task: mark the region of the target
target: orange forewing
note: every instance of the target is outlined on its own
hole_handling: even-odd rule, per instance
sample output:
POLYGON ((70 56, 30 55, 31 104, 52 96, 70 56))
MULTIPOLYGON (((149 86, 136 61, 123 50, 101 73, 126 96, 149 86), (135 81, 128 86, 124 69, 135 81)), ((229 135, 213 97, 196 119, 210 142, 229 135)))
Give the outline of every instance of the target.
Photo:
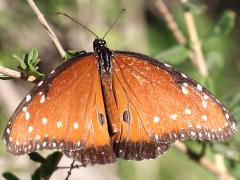
POLYGON ((112 156, 112 160, 114 160, 114 156, 111 150, 105 111, 102 94, 100 78, 97 70, 98 68, 98 63, 95 55, 91 54, 92 55, 84 56, 73 60, 62 65, 36 86, 22 102, 19 106, 10 120, 4 134, 4 138, 7 144, 8 151, 13 154, 23 154, 42 149, 51 149, 76 150, 99 147, 106 147, 100 150, 103 151, 108 148, 108 155, 112 156), (102 118, 103 124, 100 123, 100 115, 102 118))

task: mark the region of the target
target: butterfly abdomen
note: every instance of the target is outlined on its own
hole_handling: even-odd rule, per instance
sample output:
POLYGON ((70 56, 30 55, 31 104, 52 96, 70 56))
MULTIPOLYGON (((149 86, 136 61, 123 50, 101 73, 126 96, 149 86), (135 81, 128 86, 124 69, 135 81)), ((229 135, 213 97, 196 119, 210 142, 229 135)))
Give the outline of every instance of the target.
POLYGON ((121 130, 121 126, 120 121, 118 114, 118 108, 116 103, 116 99, 115 99, 112 87, 112 75, 110 74, 104 74, 102 77, 103 96, 104 102, 106 109, 107 116, 109 125, 110 125, 110 129, 112 134, 119 134, 121 130))

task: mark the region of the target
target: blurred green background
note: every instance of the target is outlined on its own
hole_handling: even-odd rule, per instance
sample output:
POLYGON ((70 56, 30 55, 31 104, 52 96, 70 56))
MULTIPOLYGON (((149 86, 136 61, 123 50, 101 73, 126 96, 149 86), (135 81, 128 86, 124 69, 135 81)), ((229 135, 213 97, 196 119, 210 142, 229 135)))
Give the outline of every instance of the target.
MULTIPOLYGON (((236 0, 227 1, 223 0, 212 0, 190 1, 189 6, 195 17, 197 28, 203 47, 204 54, 209 72, 209 78, 203 78, 187 57, 187 49, 192 45, 179 46, 166 24, 163 17, 156 8, 154 1, 134 0, 84 0, 58 0, 44 1, 36 0, 35 2, 46 17, 59 38, 61 43, 66 50, 71 49, 92 51, 93 36, 76 24, 61 16, 56 15, 56 12, 64 12, 74 17, 101 37, 124 7, 126 11, 107 36, 106 40, 110 49, 133 51, 159 58, 172 64, 209 88, 233 113, 237 120, 240 120, 240 5, 240 1, 236 0)), ((21 56, 23 52, 28 52, 33 48, 37 49, 41 58, 40 71, 46 74, 62 62, 61 57, 49 38, 45 30, 40 24, 26 1, 14 0, 16 1, 0 0, 0 66, 16 69, 17 61, 13 58, 13 54, 21 56)), ((138 162, 118 160, 115 165, 97 166, 78 169, 74 171, 71 179, 134 179, 195 180, 201 179, 210 180, 218 178, 204 169, 175 148, 171 148, 168 152, 155 160, 138 162)), ((33 85, 29 83, 18 80, 4 81, 0 80, 0 130, 1 134, 11 114, 33 85)), ((207 146, 206 157, 213 161, 216 153, 224 154, 226 168, 236 179, 240 179, 240 171, 239 154, 240 142, 237 135, 226 143, 214 143, 207 146)), ((0 173, 10 171, 22 179, 30 179, 31 175, 38 165, 30 161, 28 156, 14 157, 6 154, 4 144, 0 140, 0 173)), ((184 21, 181 3, 176 0, 165 1, 165 3, 172 13, 185 37, 188 37, 184 21)), ((67 170, 57 170, 51 179, 59 179, 67 175, 67 170)), ((199 152, 202 143, 194 142, 188 142, 188 146, 199 152)), ((72 162, 64 157, 59 164, 67 166, 72 162)))

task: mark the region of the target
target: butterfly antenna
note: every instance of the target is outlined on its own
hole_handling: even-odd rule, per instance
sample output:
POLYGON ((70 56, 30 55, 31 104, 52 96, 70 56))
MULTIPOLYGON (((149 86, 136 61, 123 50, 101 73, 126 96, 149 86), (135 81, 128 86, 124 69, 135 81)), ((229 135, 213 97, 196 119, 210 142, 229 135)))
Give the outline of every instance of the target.
POLYGON ((104 39, 109 32, 119 19, 125 10, 126 9, 122 9, 122 10, 119 14, 115 20, 111 25, 107 31, 104 35, 102 39, 104 39))
POLYGON ((56 14, 65 16, 66 17, 70 19, 74 22, 81 26, 86 30, 92 34, 97 38, 99 38, 96 34, 87 27, 82 24, 70 16, 66 14, 61 12, 57 12, 56 14))

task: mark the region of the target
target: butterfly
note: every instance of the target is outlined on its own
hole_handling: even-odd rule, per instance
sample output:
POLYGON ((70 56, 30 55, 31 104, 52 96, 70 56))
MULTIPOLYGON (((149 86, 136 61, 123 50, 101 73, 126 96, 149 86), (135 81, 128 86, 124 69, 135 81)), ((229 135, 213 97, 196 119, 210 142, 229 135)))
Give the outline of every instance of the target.
POLYGON ((84 53, 60 65, 35 86, 22 101, 7 124, 3 137, 8 152, 14 155, 20 155, 45 149, 59 149, 68 157, 81 162, 83 165, 106 164, 115 162, 117 158, 133 160, 153 159, 169 149, 176 140, 194 139, 198 140, 221 141, 227 139, 237 131, 236 121, 230 113, 208 90, 181 72, 167 64, 142 54, 123 51, 113 51, 108 48, 104 39, 96 38, 93 43, 94 52, 84 53))

